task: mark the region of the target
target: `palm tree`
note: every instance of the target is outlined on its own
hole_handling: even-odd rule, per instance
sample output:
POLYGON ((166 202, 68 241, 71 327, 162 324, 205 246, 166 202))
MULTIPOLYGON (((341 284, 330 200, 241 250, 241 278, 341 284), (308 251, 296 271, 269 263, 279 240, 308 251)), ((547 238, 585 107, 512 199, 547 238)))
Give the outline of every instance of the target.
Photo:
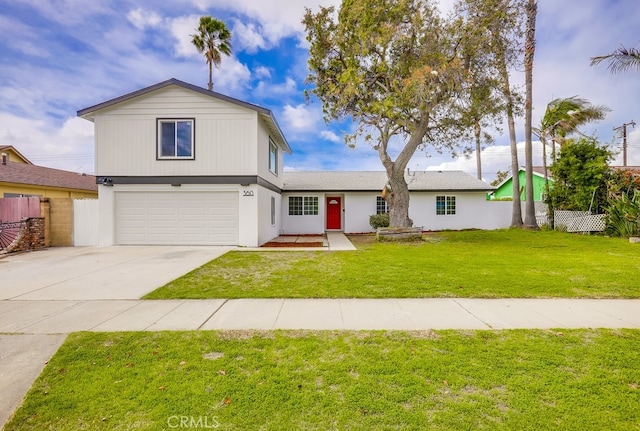
POLYGON ((524 59, 526 86, 525 119, 525 207, 525 217, 524 224, 526 228, 533 229, 538 229, 535 212, 533 184, 532 140, 532 78, 535 48, 535 25, 537 13, 537 2, 534 0, 529 0, 525 6, 527 19, 526 23, 525 54, 524 59))
POLYGON ((610 54, 600 56, 592 57, 590 65, 592 66, 597 65, 604 61, 609 61, 608 69, 613 73, 621 72, 633 68, 640 70, 640 50, 633 48, 628 49, 622 46, 610 54))
POLYGON ((209 75, 208 90, 213 91, 212 73, 212 69, 214 65, 219 69, 222 59, 221 54, 231 55, 231 34, 223 21, 207 16, 201 16, 197 30, 198 34, 192 35, 192 42, 200 53, 204 53, 209 70, 209 75))
POLYGON ((568 135, 575 133, 580 133, 578 128, 590 122, 602 120, 610 110, 607 106, 601 105, 593 105, 585 99, 577 96, 573 96, 568 98, 557 98, 549 102, 537 132, 544 144, 548 138, 552 140, 552 161, 555 161, 555 144, 558 143, 561 147, 568 135))
MULTIPOLYGON (((545 187, 547 194, 549 185, 548 179, 547 168, 546 148, 548 140, 551 140, 552 150, 552 162, 556 161, 556 143, 562 146, 565 141, 567 136, 573 133, 581 133, 578 128, 589 122, 602 120, 611 109, 604 105, 593 105, 585 99, 577 96, 573 96, 568 98, 557 98, 548 103, 546 110, 539 126, 533 130, 539 137, 542 144, 545 187)), ((549 207, 550 213, 553 214, 553 208, 549 207)))

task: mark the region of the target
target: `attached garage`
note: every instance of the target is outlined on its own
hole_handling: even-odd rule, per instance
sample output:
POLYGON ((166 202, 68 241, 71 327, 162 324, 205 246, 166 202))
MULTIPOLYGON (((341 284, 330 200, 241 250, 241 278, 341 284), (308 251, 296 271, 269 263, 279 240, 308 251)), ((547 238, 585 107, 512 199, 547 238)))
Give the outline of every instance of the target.
POLYGON ((115 242, 119 245, 238 245, 238 192, 171 191, 169 192, 115 192, 115 242))

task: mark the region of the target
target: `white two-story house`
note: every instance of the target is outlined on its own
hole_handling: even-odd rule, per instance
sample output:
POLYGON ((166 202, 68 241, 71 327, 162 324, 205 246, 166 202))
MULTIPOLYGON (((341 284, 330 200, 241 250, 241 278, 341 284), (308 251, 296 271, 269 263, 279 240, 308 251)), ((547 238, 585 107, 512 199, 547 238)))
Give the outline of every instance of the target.
POLYGON ((152 244, 175 245, 236 245, 252 247, 262 244, 280 233, 281 194, 283 182, 283 153, 291 150, 275 118, 270 110, 235 99, 174 79, 77 111, 79 116, 95 123, 95 171, 99 188, 98 246, 152 244))
MULTIPOLYGON (((270 110, 176 80, 172 79, 78 111, 79 116, 95 123, 95 166, 99 197, 98 202, 97 245, 233 245, 256 247, 281 234, 321 234, 328 230, 338 230, 347 233, 370 232, 369 216, 389 210, 380 193, 386 182, 385 172, 283 172, 283 153, 291 153, 291 149, 270 110)), ((407 173, 406 178, 411 193, 410 216, 416 225, 428 230, 480 228, 493 229, 509 226, 510 210, 500 203, 486 201, 486 194, 496 188, 461 171, 407 173)))

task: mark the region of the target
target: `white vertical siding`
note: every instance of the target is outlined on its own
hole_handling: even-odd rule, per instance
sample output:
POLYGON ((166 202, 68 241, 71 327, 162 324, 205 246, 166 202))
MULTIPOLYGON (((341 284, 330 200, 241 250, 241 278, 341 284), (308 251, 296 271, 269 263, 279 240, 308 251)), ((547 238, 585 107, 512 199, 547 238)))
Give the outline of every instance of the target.
POLYGON ((98 246, 99 212, 98 199, 82 199, 73 201, 73 215, 74 219, 73 242, 74 246, 98 246))
POLYGON ((283 184, 283 152, 281 148, 278 148, 277 173, 275 174, 269 170, 269 158, 270 154, 269 149, 269 142, 270 134, 263 119, 259 119, 257 131, 257 159, 258 175, 275 186, 281 188, 283 184))
POLYGON ((499 202, 487 201, 485 192, 416 192, 411 194, 409 214, 413 221, 415 226, 421 226, 426 230, 436 230, 488 229, 496 229, 509 227, 510 221, 510 207, 494 204, 499 202), (436 215, 436 196, 456 196, 456 215, 436 215))
POLYGON ((366 193, 346 193, 344 199, 344 218, 344 231, 347 233, 364 233, 373 231, 369 223, 369 217, 376 213, 376 197, 380 194, 366 193))
POLYGON ((282 194, 282 229, 284 234, 321 234, 325 232, 325 193, 298 193, 292 192, 282 194), (289 215, 289 196, 314 196, 318 197, 318 215, 289 215))
POLYGON ((280 233, 282 222, 282 202, 281 195, 263 187, 258 187, 258 194, 259 199, 258 204, 258 217, 259 233, 258 238, 259 246, 278 236, 280 233), (275 198, 275 225, 271 225, 271 197, 275 198))
POLYGON ((258 113, 253 110, 178 87, 169 87, 136 98, 102 111, 95 116, 96 170, 97 175, 128 176, 223 175, 256 175, 258 171, 256 141, 258 137, 258 113), (158 118, 195 118, 195 160, 157 160, 157 149, 156 124, 158 118))

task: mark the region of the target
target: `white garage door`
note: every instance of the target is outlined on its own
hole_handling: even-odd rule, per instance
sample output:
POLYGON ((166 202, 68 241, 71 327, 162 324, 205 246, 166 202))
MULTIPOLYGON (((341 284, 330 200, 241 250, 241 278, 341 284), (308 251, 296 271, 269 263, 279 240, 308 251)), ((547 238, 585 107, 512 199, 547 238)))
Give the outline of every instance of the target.
POLYGON ((122 245, 238 245, 238 192, 175 192, 117 192, 115 197, 116 219, 116 243, 122 245))

